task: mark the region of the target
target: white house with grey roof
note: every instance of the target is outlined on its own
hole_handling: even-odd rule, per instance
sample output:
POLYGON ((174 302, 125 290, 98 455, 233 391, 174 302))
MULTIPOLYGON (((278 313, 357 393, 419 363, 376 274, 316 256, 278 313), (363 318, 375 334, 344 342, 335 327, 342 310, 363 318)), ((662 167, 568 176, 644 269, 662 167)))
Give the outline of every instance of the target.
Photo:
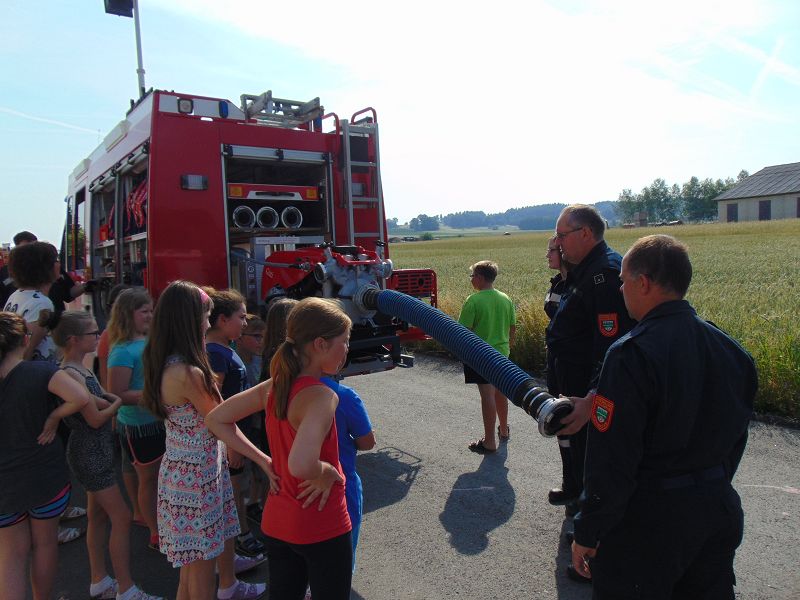
POLYGON ((719 222, 729 222, 784 219, 789 218, 800 218, 800 162, 781 165, 769 166, 746 178, 740 183, 717 197, 719 222))

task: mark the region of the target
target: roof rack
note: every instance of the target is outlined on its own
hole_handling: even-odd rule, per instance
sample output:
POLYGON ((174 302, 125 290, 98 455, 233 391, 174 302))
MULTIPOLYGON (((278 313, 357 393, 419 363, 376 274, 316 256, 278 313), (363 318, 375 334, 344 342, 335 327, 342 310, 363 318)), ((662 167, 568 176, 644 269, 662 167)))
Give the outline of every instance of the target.
POLYGON ((302 102, 278 98, 274 98, 271 90, 259 95, 241 94, 241 108, 248 119, 254 119, 263 124, 291 128, 297 127, 320 118, 324 112, 324 108, 321 106, 319 96, 307 102, 302 102))

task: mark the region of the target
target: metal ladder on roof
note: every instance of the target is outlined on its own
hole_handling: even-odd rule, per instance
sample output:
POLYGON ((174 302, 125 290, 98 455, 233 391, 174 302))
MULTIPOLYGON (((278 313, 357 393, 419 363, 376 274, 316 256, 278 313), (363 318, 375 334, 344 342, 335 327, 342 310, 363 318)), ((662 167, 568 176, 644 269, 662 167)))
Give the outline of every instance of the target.
POLYGON ((350 121, 344 119, 341 123, 343 149, 344 206, 347 211, 349 238, 350 245, 357 245, 359 238, 377 238, 376 250, 382 257, 386 241, 384 233, 385 222, 381 175, 377 115, 373 108, 369 107, 353 114, 350 121), (376 222, 366 230, 355 231, 354 210, 368 209, 375 208, 376 222), (352 144, 355 139, 363 139, 367 151, 366 160, 352 160, 352 144), (354 169, 369 174, 369 189, 365 189, 359 184, 354 184, 353 177, 354 169), (356 121, 359 116, 369 112, 373 114, 356 121))
POLYGON ((322 117, 324 110, 318 97, 306 102, 297 101, 273 97, 272 90, 259 95, 242 94, 240 97, 242 110, 248 119, 254 119, 262 124, 291 128, 301 127, 306 124, 317 121, 322 117))

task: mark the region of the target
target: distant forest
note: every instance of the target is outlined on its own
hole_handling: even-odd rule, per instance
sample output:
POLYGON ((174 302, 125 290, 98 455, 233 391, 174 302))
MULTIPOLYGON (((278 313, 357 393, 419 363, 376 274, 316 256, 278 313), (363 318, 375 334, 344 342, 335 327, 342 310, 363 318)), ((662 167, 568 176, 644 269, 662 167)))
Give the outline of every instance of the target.
MULTIPOLYGON (((445 215, 431 216, 422 214, 412 219, 407 225, 408 229, 415 231, 437 231, 441 224, 458 229, 488 227, 518 226, 520 230, 549 230, 553 229, 558 216, 566 204, 560 203, 553 203, 541 205, 509 209, 504 212, 487 214, 483 211, 467 211, 445 215)), ((594 205, 605 219, 611 224, 615 224, 619 221, 615 211, 616 201, 599 202, 594 205)), ((397 218, 388 219, 389 231, 406 228, 399 224, 397 218)))
MULTIPOLYGON (((712 221, 717 218, 717 208, 716 197, 742 181, 750 174, 742 169, 736 179, 730 178, 713 180, 709 178, 702 180, 692 177, 682 185, 676 184, 670 186, 659 177, 637 194, 626 188, 620 193, 617 201, 603 201, 593 204, 611 226, 631 222, 644 215, 649 223, 679 220, 691 222, 712 221)), ((522 230, 552 230, 561 211, 566 205, 561 202, 510 209, 503 212, 487 214, 483 211, 470 211, 430 216, 421 214, 402 225, 394 218, 388 220, 389 230, 408 229, 421 232, 438 230, 441 224, 457 229, 478 228, 498 228, 506 226, 516 226, 522 230)))

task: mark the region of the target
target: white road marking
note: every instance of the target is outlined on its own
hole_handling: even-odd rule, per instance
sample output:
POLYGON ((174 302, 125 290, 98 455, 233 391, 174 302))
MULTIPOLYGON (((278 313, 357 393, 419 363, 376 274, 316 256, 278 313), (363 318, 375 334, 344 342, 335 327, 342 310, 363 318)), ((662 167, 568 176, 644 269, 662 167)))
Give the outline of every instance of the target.
POLYGON ((768 489, 772 489, 788 493, 795 494, 800 494, 800 489, 794 487, 786 486, 763 485, 749 484, 744 484, 740 486, 743 487, 759 488, 768 489))

